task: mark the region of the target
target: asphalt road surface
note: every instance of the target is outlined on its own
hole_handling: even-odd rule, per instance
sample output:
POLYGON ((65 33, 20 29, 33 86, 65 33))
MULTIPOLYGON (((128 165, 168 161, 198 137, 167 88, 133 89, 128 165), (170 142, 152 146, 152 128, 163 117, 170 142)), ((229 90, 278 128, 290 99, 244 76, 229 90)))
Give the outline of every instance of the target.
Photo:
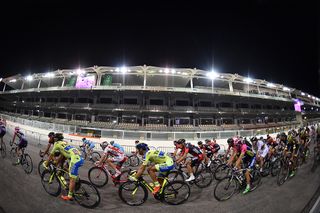
MULTIPOLYGON (((26 152, 30 154, 33 160, 34 168, 33 172, 29 175, 25 174, 21 166, 13 166, 8 155, 5 159, 0 158, 0 213, 4 212, 9 213, 24 212, 26 213, 31 212, 35 213, 40 212, 66 212, 70 213, 93 212, 192 212, 257 212, 261 213, 268 212, 288 212, 293 213, 301 211, 312 197, 319 186, 320 180, 320 167, 316 172, 311 173, 311 161, 306 165, 302 166, 295 177, 288 181, 280 187, 276 183, 276 179, 272 177, 263 178, 261 186, 254 191, 246 195, 238 194, 234 195, 231 199, 223 202, 219 202, 214 198, 213 193, 215 182, 206 189, 200 189, 195 186, 191 186, 191 195, 189 199, 185 204, 177 206, 172 206, 161 203, 153 198, 150 193, 148 199, 142 206, 132 207, 125 204, 121 201, 118 195, 118 188, 109 183, 104 188, 100 189, 101 201, 100 205, 94 209, 86 209, 80 206, 75 202, 66 202, 57 197, 52 197, 46 193, 41 184, 40 176, 37 173, 37 166, 40 159, 38 155, 40 148, 45 149, 35 144, 37 142, 30 141, 26 152)), ((80 177, 87 180, 87 172, 92 164, 87 161, 84 166, 80 168, 80 177)), ((5 139, 8 151, 9 147, 9 138, 7 135, 5 139)))

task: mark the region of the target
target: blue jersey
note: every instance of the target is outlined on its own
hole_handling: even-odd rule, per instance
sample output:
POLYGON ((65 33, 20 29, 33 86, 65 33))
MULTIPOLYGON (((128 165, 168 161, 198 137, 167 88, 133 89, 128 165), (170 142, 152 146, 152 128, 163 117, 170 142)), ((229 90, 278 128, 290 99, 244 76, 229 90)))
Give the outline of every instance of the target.
POLYGON ((84 139, 83 144, 89 146, 87 147, 92 147, 93 146, 94 148, 94 143, 93 142, 88 140, 85 140, 84 139))
POLYGON ((122 150, 120 151, 124 153, 124 149, 120 144, 114 143, 113 146, 119 149, 120 150, 122 150))

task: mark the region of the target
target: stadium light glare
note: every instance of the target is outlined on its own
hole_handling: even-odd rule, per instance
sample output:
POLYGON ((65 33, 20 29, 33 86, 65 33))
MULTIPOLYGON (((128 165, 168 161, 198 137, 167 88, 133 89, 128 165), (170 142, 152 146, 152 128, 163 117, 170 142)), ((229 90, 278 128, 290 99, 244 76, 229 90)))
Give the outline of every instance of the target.
POLYGON ((267 87, 268 87, 272 88, 276 86, 272 83, 267 83, 267 87))
POLYGON ((77 75, 81 75, 85 73, 85 71, 79 68, 76 70, 77 75))
POLYGON ((16 79, 11 79, 13 80, 8 81, 12 83, 16 82, 16 79))
POLYGON ((171 69, 171 73, 174 74, 176 73, 176 70, 175 69, 171 69))
POLYGON ((128 71, 128 70, 124 65, 123 68, 122 66, 120 70, 121 72, 122 73, 127 73, 128 71))
POLYGON ((158 71, 161 73, 164 71, 161 69, 158 71))
POLYGON ((45 74, 44 77, 49 78, 50 78, 54 77, 54 73, 49 72, 45 74))
POLYGON ((2 82, 3 78, 0 78, 0 82, 2 82))
POLYGON ((179 72, 178 70, 177 74, 181 74, 180 70, 179 72))
POLYGON ((182 75, 188 75, 188 73, 187 72, 183 72, 182 75))
POLYGON ((253 79, 252 79, 248 77, 249 78, 245 78, 243 81, 247 83, 253 83, 253 79))
POLYGON ((26 77, 25 76, 25 80, 30 81, 34 80, 33 79, 33 76, 29 75, 26 77))
POLYGON ((311 98, 310 94, 309 96, 308 94, 308 98, 311 98))
POLYGON ((167 67, 164 71, 166 74, 169 73, 169 69, 167 67))
POLYGON ((305 96, 305 93, 303 92, 300 93, 302 94, 300 95, 305 96))
POLYGON ((315 100, 315 97, 312 97, 313 100, 315 100))
POLYGON ((212 72, 209 72, 205 75, 208 75, 206 76, 213 80, 218 77, 220 76, 214 71, 210 71, 212 72))
POLYGON ((118 68, 116 68, 115 71, 118 72, 121 70, 118 68))
POLYGON ((283 87, 283 91, 289 91, 291 90, 287 87, 283 87))

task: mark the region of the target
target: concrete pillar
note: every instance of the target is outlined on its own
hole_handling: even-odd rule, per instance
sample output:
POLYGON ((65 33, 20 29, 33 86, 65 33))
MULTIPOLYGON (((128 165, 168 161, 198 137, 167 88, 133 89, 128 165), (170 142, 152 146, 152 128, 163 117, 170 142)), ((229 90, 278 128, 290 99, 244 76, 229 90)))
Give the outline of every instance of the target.
POLYGON ((231 81, 229 81, 229 88, 230 92, 231 92, 235 91, 233 90, 233 86, 231 81))

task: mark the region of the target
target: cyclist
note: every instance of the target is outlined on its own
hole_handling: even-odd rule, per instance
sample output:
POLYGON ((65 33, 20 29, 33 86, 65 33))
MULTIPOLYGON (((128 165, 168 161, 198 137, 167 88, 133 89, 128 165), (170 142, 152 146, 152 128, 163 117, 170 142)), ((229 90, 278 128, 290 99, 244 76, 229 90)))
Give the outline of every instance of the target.
POLYGON ((246 143, 239 138, 234 139, 230 137, 227 141, 228 145, 229 145, 228 150, 233 149, 233 152, 231 157, 228 162, 228 165, 232 165, 233 162, 236 158, 236 163, 235 165, 236 169, 241 169, 241 163, 243 163, 243 164, 246 169, 245 177, 246 179, 247 185, 243 193, 244 194, 248 193, 250 190, 250 183, 251 181, 250 176, 250 172, 253 167, 255 164, 255 155, 251 148, 246 145, 246 143))
POLYGON ((174 146, 174 151, 172 155, 174 158, 179 154, 180 154, 179 149, 177 145, 178 145, 176 139, 174 142, 173 140, 174 146))
POLYGON ((19 139, 19 141, 17 145, 17 152, 18 158, 16 163, 13 163, 13 165, 18 165, 20 162, 20 158, 22 154, 21 151, 21 149, 26 148, 28 144, 28 142, 23 133, 21 132, 19 127, 15 127, 15 129, 13 139, 13 144, 14 142, 16 137, 20 138, 19 139))
POLYGON ((203 154, 199 148, 195 146, 190 143, 186 143, 185 140, 186 139, 179 139, 177 142, 179 148, 182 150, 183 154, 182 156, 177 159, 176 163, 180 163, 184 161, 187 157, 188 154, 191 154, 193 157, 191 161, 190 160, 186 161, 187 167, 188 172, 190 176, 189 177, 186 181, 188 182, 196 179, 193 173, 193 167, 199 164, 204 158, 203 154))
MULTIPOLYGON (((210 167, 211 162, 211 158, 213 155, 213 154, 211 146, 210 146, 207 144, 203 144, 203 142, 202 141, 198 141, 198 145, 201 150, 204 154, 203 157, 204 155, 204 160, 208 167, 209 165, 210 167)), ((210 143, 210 140, 209 141, 210 143)))
POLYGON ((155 194, 160 190, 161 186, 158 179, 157 180, 156 172, 160 172, 159 177, 160 175, 164 176, 170 171, 174 168, 174 166, 173 159, 166 153, 162 151, 154 150, 149 150, 149 148, 147 144, 143 143, 139 143, 136 147, 140 155, 144 156, 142 165, 140 167, 137 172, 134 176, 129 176, 129 179, 133 181, 137 181, 140 176, 142 175, 146 168, 149 162, 154 164, 150 165, 147 170, 154 183, 154 187, 153 194, 155 194))
POLYGON ((85 147, 83 148, 87 147, 88 152, 89 156, 89 160, 92 161, 93 161, 92 158, 92 154, 94 146, 95 148, 94 142, 91 141, 86 139, 87 138, 82 138, 82 140, 83 144, 79 147, 85 147))
POLYGON ((51 147, 54 143, 55 142, 54 139, 55 134, 54 132, 50 132, 48 135, 48 144, 46 149, 43 153, 40 149, 40 156, 42 157, 49 153, 50 146, 51 147))
MULTIPOLYGON (((3 139, 3 138, 6 133, 6 128, 5 124, 1 119, 0 122, 0 132, 1 146, 3 142, 4 144, 3 139)), ((1 148, 2 150, 2 147, 1 148)))
POLYGON ((208 140, 205 140, 206 144, 210 146, 211 147, 212 155, 216 155, 215 156, 217 155, 219 150, 220 150, 220 146, 217 142, 216 144, 216 139, 215 141, 214 137, 212 141, 208 140))
POLYGON ((125 153, 124 150, 124 149, 120 144, 113 142, 115 141, 110 141, 110 145, 111 145, 119 149, 124 153, 125 153))
POLYGON ((258 147, 256 154, 256 159, 259 163, 260 167, 260 172, 263 172, 263 165, 266 159, 266 157, 269 152, 269 148, 262 140, 258 140, 257 145, 257 149, 258 147))
POLYGON ((75 187, 76 179, 78 178, 79 172, 79 168, 83 165, 84 161, 80 154, 79 150, 73 146, 69 145, 67 142, 63 141, 64 138, 62 133, 56 133, 54 137, 55 142, 53 148, 50 153, 49 159, 43 163, 43 167, 48 168, 49 161, 54 161, 54 158, 57 152, 58 152, 67 159, 70 160, 69 169, 69 178, 70 176, 69 190, 68 195, 62 195, 61 198, 66 201, 71 200, 73 200, 73 196, 75 187))
POLYGON ((102 143, 101 146, 104 151, 104 156, 100 159, 101 160, 96 162, 96 165, 100 165, 100 166, 106 161, 109 166, 114 169, 115 173, 114 177, 118 177, 121 173, 113 162, 117 162, 119 163, 123 161, 125 157, 124 153, 118 148, 110 144, 110 145, 106 141, 102 143), (112 158, 108 158, 108 156, 112 156, 112 158))

